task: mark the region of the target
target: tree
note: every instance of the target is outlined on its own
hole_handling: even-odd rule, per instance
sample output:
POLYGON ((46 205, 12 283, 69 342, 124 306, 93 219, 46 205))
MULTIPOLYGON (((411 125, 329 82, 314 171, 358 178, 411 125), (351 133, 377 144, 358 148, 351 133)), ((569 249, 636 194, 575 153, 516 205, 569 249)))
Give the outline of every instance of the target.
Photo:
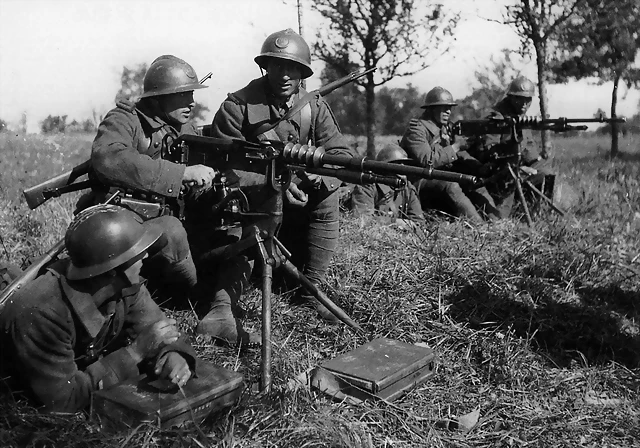
POLYGON ((144 76, 149 68, 145 62, 130 69, 124 65, 121 76, 121 85, 120 89, 116 95, 115 101, 117 102, 122 100, 137 101, 137 100, 143 92, 143 86, 144 76))
POLYGON ((487 65, 476 70, 474 74, 476 82, 478 86, 472 93, 458 102, 458 106, 453 111, 457 119, 477 119, 484 118, 492 107, 503 97, 511 81, 521 73, 516 67, 522 65, 522 61, 517 58, 509 49, 503 49, 500 57, 492 57, 487 65))
POLYGON ((367 152, 371 157, 375 151, 375 87, 382 85, 396 77, 412 75, 426 68, 438 55, 447 51, 449 38, 460 17, 457 13, 447 12, 443 6, 430 0, 316 0, 311 5, 329 24, 325 27, 320 27, 313 49, 316 56, 330 67, 342 73, 347 73, 351 67, 358 66, 366 69, 377 67, 377 77, 380 81, 374 81, 374 74, 370 73, 359 84, 365 88, 367 152))
POLYGON ((50 115, 41 122, 41 130, 43 134, 58 133, 64 133, 66 129, 67 125, 66 121, 67 119, 67 115, 59 116, 54 116, 50 115))
MULTIPOLYGON (((535 53, 537 69, 540 110, 542 118, 548 116, 546 90, 548 65, 550 48, 556 43, 560 27, 575 14, 578 9, 583 6, 586 0, 518 0, 515 5, 506 6, 505 23, 512 25, 521 39, 523 53, 529 52, 532 45, 535 53)), ((542 154, 546 157, 550 156, 550 147, 548 140, 547 132, 541 132, 542 143, 542 154)))
POLYGON ((1 119, 0 120, 0 133, 3 132, 7 131, 7 122, 1 119))
MULTIPOLYGON (((613 81, 610 115, 616 117, 617 94, 620 82, 624 82, 628 88, 640 85, 640 68, 633 65, 640 52, 640 3, 636 0, 620 0, 614 1, 588 0, 583 9, 564 25, 562 32, 562 37, 558 43, 556 59, 550 67, 557 81, 564 82, 570 79, 598 78, 598 83, 613 81)), ((611 131, 611 157, 618 155, 618 125, 614 122, 611 131)))
MULTIPOLYGON (((327 95, 326 100, 329 103, 342 132, 346 134, 357 135, 365 135, 365 129, 363 128, 361 118, 364 114, 365 108, 363 89, 355 83, 350 83, 338 89, 327 95)), ((345 73, 333 67, 326 66, 323 70, 320 76, 323 86, 344 76, 358 67, 349 67, 345 73)))
POLYGON ((376 125, 382 135, 394 135, 399 136, 403 134, 410 119, 414 117, 423 103, 423 96, 416 87, 409 82, 405 88, 391 88, 383 87, 377 92, 376 125))

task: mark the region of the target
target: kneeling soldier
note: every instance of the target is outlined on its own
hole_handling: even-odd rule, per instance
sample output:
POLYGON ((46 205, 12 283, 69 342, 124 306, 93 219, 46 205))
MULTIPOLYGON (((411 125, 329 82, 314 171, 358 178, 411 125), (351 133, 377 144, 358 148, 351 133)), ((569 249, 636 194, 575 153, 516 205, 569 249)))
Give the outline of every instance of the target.
POLYGON ((123 208, 109 205, 98 205, 80 212, 68 228, 65 237, 65 245, 70 258, 59 260, 48 267, 47 271, 14 296, 0 315, 0 345, 3 357, 2 369, 11 376, 9 383, 21 388, 37 403, 49 411, 74 412, 89 406, 92 391, 108 387, 146 372, 182 386, 188 381, 195 368, 196 357, 192 348, 181 339, 174 320, 168 319, 152 299, 139 274, 143 259, 158 245, 162 234, 158 229, 145 227, 137 215, 123 208))

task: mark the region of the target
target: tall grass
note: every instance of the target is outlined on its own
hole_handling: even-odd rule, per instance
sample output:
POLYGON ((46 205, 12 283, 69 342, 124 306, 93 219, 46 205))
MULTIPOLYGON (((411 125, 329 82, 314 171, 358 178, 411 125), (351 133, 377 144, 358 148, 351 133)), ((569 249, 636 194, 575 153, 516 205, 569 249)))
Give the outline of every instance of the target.
MULTIPOLYGON (((366 331, 359 337, 342 326, 326 326, 309 311, 288 306, 288 293, 276 293, 274 300, 273 392, 263 395, 249 389, 239 406, 211 417, 199 428, 161 430, 150 425, 124 434, 101 435, 98 424, 83 414, 65 418, 38 414, 24 402, 12 402, 9 394, 0 406, 0 446, 108 446, 341 447, 636 446, 640 436, 640 324, 639 319, 640 231, 640 151, 638 139, 621 139, 622 158, 608 160, 606 139, 579 137, 555 140, 557 169, 579 197, 565 219, 543 209, 536 215, 533 230, 516 219, 475 227, 465 222, 432 217, 420 232, 409 232, 387 221, 342 216, 339 248, 332 265, 326 290, 366 331), (435 376, 395 402, 336 403, 317 392, 292 386, 291 379, 326 360, 379 336, 432 346, 438 356, 435 376), (459 419, 462 415, 478 416, 467 429, 459 419)), ((19 190, 66 169, 86 157, 89 143, 58 139, 0 137, 2 171, 0 225, 8 258, 19 263, 44 250, 60 237, 71 216, 72 198, 53 199, 36 211, 29 211, 20 198, 19 190)), ((192 335, 196 318, 189 305, 174 305, 166 311, 177 318, 201 357, 243 373, 249 384, 258 380, 260 352, 251 350, 244 354, 213 347, 205 337, 192 335)), ((248 328, 259 329, 259 292, 254 288, 245 299, 248 328)))

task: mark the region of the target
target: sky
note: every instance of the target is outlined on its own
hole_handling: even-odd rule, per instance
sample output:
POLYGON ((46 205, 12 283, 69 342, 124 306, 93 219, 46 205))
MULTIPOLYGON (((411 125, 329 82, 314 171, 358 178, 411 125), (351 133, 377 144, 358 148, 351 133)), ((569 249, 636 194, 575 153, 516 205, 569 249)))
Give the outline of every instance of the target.
MULTIPOLYGON (((258 54, 263 41, 272 32, 287 28, 298 30, 297 0, 0 0, 0 118, 12 124, 26 114, 29 132, 38 132, 40 122, 48 115, 68 115, 68 120, 91 118, 94 110, 101 115, 113 107, 123 66, 134 67, 142 63, 150 64, 158 55, 173 54, 189 62, 200 76, 214 72, 208 88, 196 92, 196 100, 210 108, 211 118, 228 93, 239 89, 261 74, 253 59, 258 54)), ((433 61, 427 69, 411 77, 398 78, 388 83, 388 87, 404 87, 409 81, 424 92, 438 85, 445 87, 458 99, 473 91, 474 71, 504 48, 518 49, 519 39, 509 27, 487 19, 499 19, 502 0, 457 0, 455 4, 463 7, 462 21, 456 29, 456 40, 447 54, 433 61)), ((552 116, 591 117, 599 107, 609 111, 612 84, 597 86, 584 82, 549 87, 549 112, 552 116)), ((309 0, 301 0, 303 5, 303 32, 308 42, 314 42, 316 31, 321 24, 319 17, 309 10, 309 0)), ((620 88, 618 114, 630 116, 636 114, 640 93, 620 88)), ((535 79, 535 63, 524 65, 523 74, 535 79)), ((322 71, 322 63, 314 60, 311 64, 318 76, 322 71)), ((306 85, 310 89, 320 87, 316 76, 306 85)), ((529 113, 535 116, 539 111, 535 101, 529 113)))

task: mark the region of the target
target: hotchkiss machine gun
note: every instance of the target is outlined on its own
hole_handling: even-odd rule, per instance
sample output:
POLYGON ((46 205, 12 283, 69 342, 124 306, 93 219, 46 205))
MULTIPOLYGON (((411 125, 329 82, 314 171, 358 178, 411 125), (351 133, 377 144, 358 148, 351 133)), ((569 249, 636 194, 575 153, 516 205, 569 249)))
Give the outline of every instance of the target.
POLYGON ((586 130, 587 126, 579 123, 624 123, 626 118, 612 118, 608 119, 601 115, 595 118, 568 118, 562 117, 555 119, 543 119, 535 117, 519 116, 512 117, 498 116, 485 119, 469 120, 460 120, 452 125, 452 134, 468 137, 477 137, 489 134, 510 135, 509 150, 492 152, 486 157, 492 162, 499 162, 504 161, 504 167, 496 174, 484 179, 477 183, 478 187, 494 182, 500 178, 508 176, 514 181, 518 197, 523 207, 528 225, 533 226, 530 212, 524 196, 523 184, 541 199, 551 206, 553 210, 562 215, 566 213, 555 205, 552 199, 548 197, 529 180, 522 178, 521 168, 522 158, 520 129, 529 129, 539 131, 552 131, 557 133, 580 130, 586 130))
MULTIPOLYGON (((212 250, 202 255, 201 260, 226 259, 256 246, 262 266, 262 341, 261 390, 271 389, 271 299, 273 270, 281 268, 350 328, 362 333, 362 328, 299 271, 290 261, 290 253, 276 237, 282 221, 284 194, 292 179, 293 173, 298 171, 333 177, 348 183, 381 183, 397 188, 404 187, 405 182, 399 175, 473 184, 477 183, 476 177, 458 173, 370 160, 366 158, 330 154, 320 147, 270 141, 251 142, 240 139, 220 139, 207 136, 211 127, 205 126, 202 130, 204 135, 182 135, 169 142, 162 158, 187 165, 202 164, 213 167, 221 172, 211 190, 210 216, 213 217, 212 231, 237 227, 242 228, 242 238, 235 242, 212 250), (243 178, 252 180, 243 186, 243 178)), ((79 180, 91 170, 89 160, 67 172, 24 191, 24 195, 30 208, 34 209, 49 199, 70 192, 92 187, 92 180, 79 180)), ((317 95, 325 95, 335 89, 371 72, 374 68, 361 72, 355 72, 302 97, 281 120, 291 117, 317 95)), ((0 294, 0 310, 8 298, 28 279, 18 278, 0 294)), ((60 254, 65 249, 62 241, 48 252, 40 265, 60 254)), ((136 201, 125 193, 116 198, 117 205, 128 207, 136 201)))

